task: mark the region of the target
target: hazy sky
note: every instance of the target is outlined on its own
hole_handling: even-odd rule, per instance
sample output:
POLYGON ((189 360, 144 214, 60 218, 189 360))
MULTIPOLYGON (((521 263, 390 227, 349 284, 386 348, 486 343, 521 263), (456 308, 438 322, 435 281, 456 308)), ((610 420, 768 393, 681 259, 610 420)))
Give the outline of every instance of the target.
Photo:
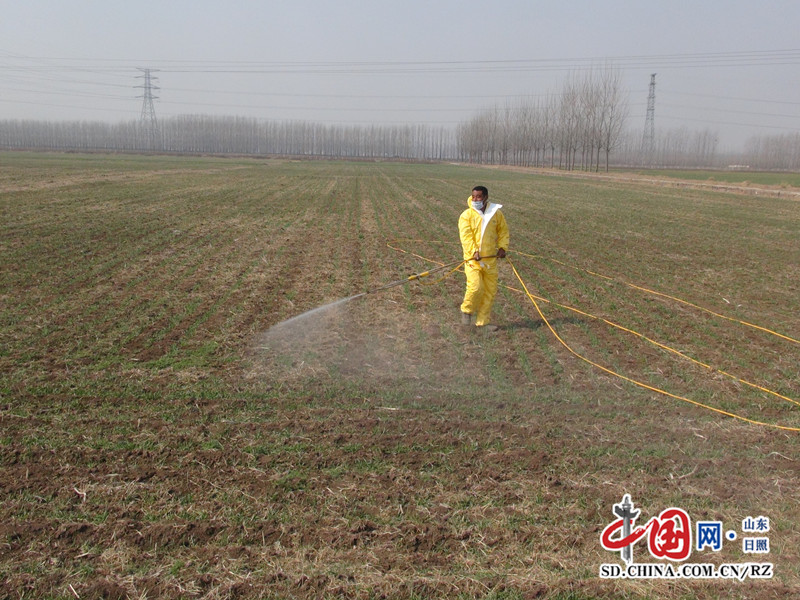
POLYGON ((720 149, 738 148, 748 136, 800 132, 800 1, 796 0, 570 0, 484 0, 368 0, 225 0, 0 0, 0 119, 94 120, 115 121, 138 119, 142 109, 141 68, 153 68, 157 86, 155 108, 158 118, 187 114, 248 116, 268 120, 296 120, 340 124, 458 124, 483 108, 559 92, 569 77, 608 65, 620 70, 628 100, 630 128, 637 132, 644 128, 650 73, 656 73, 656 131, 681 127, 716 130, 720 135, 720 149))

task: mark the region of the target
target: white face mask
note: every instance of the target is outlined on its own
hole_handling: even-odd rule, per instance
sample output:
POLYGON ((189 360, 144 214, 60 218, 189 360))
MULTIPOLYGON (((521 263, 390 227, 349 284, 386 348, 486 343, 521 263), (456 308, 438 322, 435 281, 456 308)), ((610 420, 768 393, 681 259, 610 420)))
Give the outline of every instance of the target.
POLYGON ((480 212, 483 212, 483 202, 481 201, 474 201, 474 200, 471 202, 472 208, 480 212))

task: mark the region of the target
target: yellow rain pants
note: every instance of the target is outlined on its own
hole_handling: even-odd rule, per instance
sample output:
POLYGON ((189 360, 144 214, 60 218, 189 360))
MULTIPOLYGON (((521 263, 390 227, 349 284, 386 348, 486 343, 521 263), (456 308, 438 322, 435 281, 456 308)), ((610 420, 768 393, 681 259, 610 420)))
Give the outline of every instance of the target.
POLYGON ((508 251, 509 235, 507 224, 500 205, 489 202, 483 214, 471 207, 472 196, 468 200, 468 209, 462 213, 459 219, 459 233, 465 262, 466 284, 465 296, 461 308, 462 312, 476 315, 476 326, 483 326, 489 324, 492 307, 498 286, 497 258, 486 258, 479 261, 470 260, 478 250, 481 256, 494 256, 500 247, 508 251))

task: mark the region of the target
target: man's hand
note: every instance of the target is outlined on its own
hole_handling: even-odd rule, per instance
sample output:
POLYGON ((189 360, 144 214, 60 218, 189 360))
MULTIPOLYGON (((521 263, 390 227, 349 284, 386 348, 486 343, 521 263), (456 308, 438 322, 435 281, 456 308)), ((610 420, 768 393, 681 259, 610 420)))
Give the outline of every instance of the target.
POLYGON ((477 249, 474 253, 472 258, 476 261, 480 261, 481 260, 480 253, 477 249))
POLYGON ((505 258, 506 256, 506 252, 503 248, 499 248, 496 254, 497 258, 505 258))

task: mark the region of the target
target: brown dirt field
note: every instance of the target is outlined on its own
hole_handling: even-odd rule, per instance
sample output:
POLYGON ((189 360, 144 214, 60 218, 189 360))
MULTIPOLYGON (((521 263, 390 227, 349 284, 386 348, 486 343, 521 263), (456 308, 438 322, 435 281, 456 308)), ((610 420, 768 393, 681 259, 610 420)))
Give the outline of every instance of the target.
MULTIPOLYGON (((587 366, 558 344, 522 294, 503 288, 497 302, 498 335, 486 337, 456 325, 463 282, 459 272, 434 286, 405 286, 335 304, 339 300, 432 265, 386 247, 393 231, 421 231, 429 239, 444 239, 459 208, 442 205, 477 173, 434 173, 423 182, 387 167, 377 175, 356 166, 273 176, 268 192, 261 165, 236 167, 237 194, 230 194, 222 167, 148 172, 167 189, 149 205, 120 211, 125 228, 138 219, 147 225, 122 244, 109 216, 105 237, 87 231, 99 263, 57 243, 43 251, 59 268, 36 271, 36 247, 26 257, 40 279, 13 288, 16 317, 6 316, 3 393, 0 399, 0 598, 466 598, 582 600, 592 598, 798 598, 798 434, 756 427, 636 388, 587 366), (600 563, 620 562, 598 542, 624 492, 629 493, 648 518, 669 506, 684 506, 694 519, 721 520, 728 529, 755 512, 769 515, 776 577, 765 581, 603 581, 597 576, 600 563), (169 199, 190 184, 214 190, 214 202, 170 206, 169 199), (392 208, 407 200, 442 211, 428 222, 392 208), (272 197, 306 199, 284 209, 272 197), (72 276, 71 263, 91 265, 72 276)), ((548 264, 514 258, 537 293, 635 327, 722 367, 800 397, 796 350, 761 333, 726 327, 689 308, 548 264)), ((589 318, 541 304, 552 324, 575 348, 629 375, 769 421, 796 423, 796 415, 726 379, 589 318)), ((620 247, 604 244, 610 263, 628 268, 634 281, 644 281, 664 252, 646 254, 617 231, 620 247)), ((756 562, 728 543, 721 554, 693 556, 692 562, 756 562)), ((567 227, 553 234, 570 254, 595 257, 567 227)), ((549 249, 522 226, 527 209, 518 209, 519 246, 549 249)), ((737 277, 721 251, 715 276, 720 289, 737 277)), ((405 242, 403 248, 428 256, 447 255, 441 245, 405 242)), ((689 296, 709 282, 663 276, 689 296)), ((24 248, 31 240, 17 233, 4 235, 4 249, 24 248)), ((698 244, 679 247, 690 262, 701 261, 707 249, 698 244)), ((778 302, 768 321, 797 327, 778 302)), ((534 215, 541 229, 558 220, 541 204, 534 215)), ((37 222, 32 223, 66 238, 73 226, 37 222)), ((793 293, 777 278, 765 282, 788 296, 793 293)), ((742 292, 743 317, 757 303, 742 292)), ((130 181, 120 175, 113 188, 121 195, 130 181)), ((62 182, 67 187, 85 184, 87 174, 62 182)), ((506 265, 502 281, 519 287, 506 265)))

